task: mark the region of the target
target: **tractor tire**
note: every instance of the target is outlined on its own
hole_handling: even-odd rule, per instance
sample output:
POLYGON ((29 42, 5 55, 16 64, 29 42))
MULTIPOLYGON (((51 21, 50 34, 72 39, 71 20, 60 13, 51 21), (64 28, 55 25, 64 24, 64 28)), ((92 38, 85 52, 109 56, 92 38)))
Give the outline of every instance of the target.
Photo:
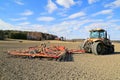
POLYGON ((101 55, 105 53, 105 50, 103 44, 100 42, 95 42, 94 44, 93 42, 92 49, 92 53, 94 53, 96 55, 101 55))

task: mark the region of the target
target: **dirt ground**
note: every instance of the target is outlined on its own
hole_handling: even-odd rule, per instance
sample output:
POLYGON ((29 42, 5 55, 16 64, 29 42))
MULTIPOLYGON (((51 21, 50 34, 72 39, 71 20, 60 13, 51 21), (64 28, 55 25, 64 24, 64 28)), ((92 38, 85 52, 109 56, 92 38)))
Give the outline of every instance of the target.
POLYGON ((62 45, 68 48, 69 49, 78 49, 79 47, 80 42, 68 42, 50 41, 25 41, 21 42, 17 41, 0 41, 0 80, 120 80, 120 43, 114 43, 115 47, 115 52, 114 54, 104 55, 99 55, 99 56, 92 54, 77 54, 71 55, 72 59, 71 61, 59 62, 55 61, 51 61, 44 59, 40 60, 39 58, 31 59, 22 58, 18 57, 19 58, 12 57, 6 53, 7 50, 20 49, 26 48, 30 46, 33 46, 38 45, 42 43, 46 43, 48 45, 62 45))

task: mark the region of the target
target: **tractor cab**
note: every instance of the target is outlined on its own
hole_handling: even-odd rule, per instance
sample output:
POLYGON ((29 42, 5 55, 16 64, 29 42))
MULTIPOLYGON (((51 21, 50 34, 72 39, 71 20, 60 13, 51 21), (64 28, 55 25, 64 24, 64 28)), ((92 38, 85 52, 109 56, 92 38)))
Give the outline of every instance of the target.
POLYGON ((90 38, 106 38, 107 40, 107 32, 103 29, 93 29, 95 30, 90 30, 90 38))

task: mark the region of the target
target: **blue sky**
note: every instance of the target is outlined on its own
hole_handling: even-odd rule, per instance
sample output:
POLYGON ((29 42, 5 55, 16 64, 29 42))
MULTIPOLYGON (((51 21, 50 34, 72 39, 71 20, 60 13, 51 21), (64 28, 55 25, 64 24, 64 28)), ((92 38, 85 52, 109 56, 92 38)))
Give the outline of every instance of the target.
POLYGON ((13 30, 32 31, 43 32, 58 35, 59 37, 62 36, 68 38, 66 39, 79 38, 85 38, 89 37, 89 30, 92 29, 97 28, 101 28, 106 29, 111 37, 112 40, 120 40, 120 0, 0 0, 0 30, 13 30))

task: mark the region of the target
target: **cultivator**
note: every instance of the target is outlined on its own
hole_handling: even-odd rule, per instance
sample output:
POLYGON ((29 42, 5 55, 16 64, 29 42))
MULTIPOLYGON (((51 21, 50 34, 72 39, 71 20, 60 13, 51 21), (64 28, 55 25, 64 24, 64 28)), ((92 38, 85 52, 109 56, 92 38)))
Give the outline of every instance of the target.
POLYGON ((66 55, 76 53, 83 53, 86 51, 82 50, 77 50, 73 49, 69 50, 63 46, 53 46, 47 47, 46 44, 42 44, 39 46, 29 47, 28 49, 24 50, 16 50, 8 51, 9 54, 15 56, 22 56, 32 58, 36 57, 45 58, 51 58, 56 60, 60 60, 66 57, 66 55))

